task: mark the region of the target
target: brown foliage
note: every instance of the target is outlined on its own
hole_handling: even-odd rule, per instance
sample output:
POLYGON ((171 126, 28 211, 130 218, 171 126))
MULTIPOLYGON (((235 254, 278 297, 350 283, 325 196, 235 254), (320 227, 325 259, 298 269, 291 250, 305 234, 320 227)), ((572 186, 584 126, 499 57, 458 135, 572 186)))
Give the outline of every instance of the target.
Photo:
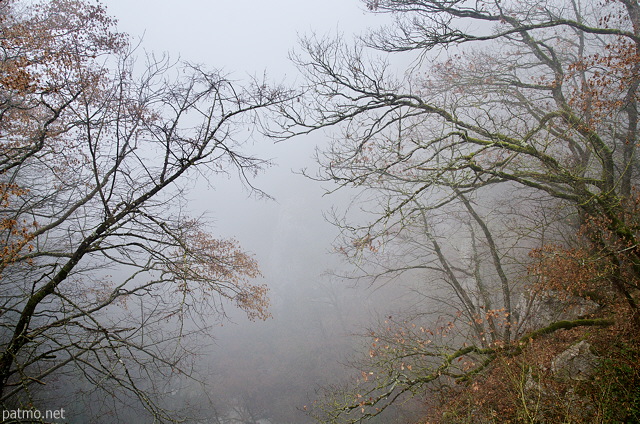
POLYGON ((640 369, 635 359, 640 352, 637 337, 625 321, 621 320, 613 326, 601 328, 576 328, 554 332, 550 335, 531 342, 516 356, 498 356, 487 371, 465 385, 451 386, 436 395, 438 400, 429 412, 425 423, 469 424, 474 423, 523 423, 546 422, 596 423, 621 422, 638 417, 638 411, 633 403, 638 401, 638 394, 634 390, 640 380, 640 369), (553 372, 552 361, 568 347, 583 341, 590 342, 592 353, 598 357, 598 366, 594 375, 587 379, 574 380, 553 372))
MULTIPOLYGON (((569 104, 581 111, 588 117, 591 125, 597 124, 614 110, 622 109, 631 102, 640 100, 636 89, 638 81, 638 69, 640 69, 640 54, 636 44, 622 37, 618 37, 615 41, 604 46, 604 51, 591 54, 568 66, 568 72, 566 76, 568 80, 580 75, 585 75, 580 86, 574 89, 569 104)), ((634 142, 634 140, 627 140, 627 142, 634 142)))
POLYGON ((268 288, 264 285, 258 285, 250 284, 248 280, 257 278, 261 276, 258 265, 255 259, 241 249, 238 242, 232 239, 228 240, 217 239, 199 229, 196 222, 185 223, 185 227, 189 229, 184 236, 181 247, 175 254, 175 258, 166 263, 167 271, 174 275, 179 282, 177 290, 184 293, 198 291, 207 297, 213 292, 223 297, 234 301, 239 308, 245 311, 251 320, 258 319, 265 320, 271 316, 268 311, 269 301, 267 296, 268 288))
POLYGON ((640 284, 639 264, 640 258, 640 248, 636 242, 640 229, 640 194, 634 189, 632 198, 623 200, 621 210, 612 218, 603 215, 587 217, 577 235, 582 244, 576 248, 557 245, 546 245, 529 253, 535 262, 529 266, 529 274, 535 278, 532 288, 534 292, 553 292, 560 296, 574 295, 589 298, 605 304, 612 305, 626 301, 632 316, 638 313, 635 300, 640 284))
MULTIPOLYGON (((0 240, 0 278, 3 271, 6 267, 17 260, 25 247, 27 252, 33 251, 33 246, 31 242, 33 239, 33 230, 37 228, 37 222, 27 222, 25 218, 19 221, 13 217, 0 212, 0 233, 2 237, 0 240)), ((27 190, 20 188, 18 185, 10 183, 0 183, 0 211, 3 211, 22 196, 27 194, 27 190)))

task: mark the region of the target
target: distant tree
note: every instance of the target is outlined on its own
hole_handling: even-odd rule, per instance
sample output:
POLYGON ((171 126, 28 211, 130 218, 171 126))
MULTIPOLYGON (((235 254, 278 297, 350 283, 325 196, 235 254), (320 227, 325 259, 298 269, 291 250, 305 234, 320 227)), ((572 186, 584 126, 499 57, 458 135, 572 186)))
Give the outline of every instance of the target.
MULTIPOLYGON (((395 281, 406 281, 416 293, 411 307, 437 319, 448 316, 452 319, 463 317, 469 328, 467 334, 478 343, 485 345, 498 341, 510 341, 524 324, 514 314, 520 315, 516 307, 523 294, 527 279, 522 277, 529 259, 528 253, 531 248, 540 246, 539 236, 556 231, 551 222, 558 219, 551 210, 541 217, 528 216, 525 230, 520 227, 525 222, 522 214, 534 212, 541 200, 546 206, 553 206, 544 199, 523 199, 517 207, 509 207, 509 202, 498 201, 500 195, 485 189, 475 193, 474 199, 461 192, 447 204, 435 209, 417 200, 413 202, 413 214, 392 224, 388 222, 358 226, 344 219, 334 221, 342 230, 342 237, 337 240, 336 250, 353 265, 353 271, 340 274, 342 278, 377 285, 389 284, 395 281)), ((366 205, 374 214, 376 205, 382 207, 394 193, 388 193, 383 186, 375 186, 378 203, 366 205)), ((519 190, 519 198, 533 193, 519 190)), ((358 207, 358 200, 351 207, 358 207)), ((515 199, 516 193, 510 192, 515 199)))
POLYGON ((135 399, 158 423, 174 419, 159 401, 173 375, 191 375, 190 344, 222 314, 228 299, 255 320, 268 317, 267 287, 250 282, 260 275, 256 261, 233 240, 217 239, 208 233, 205 223, 188 215, 183 194, 198 173, 213 174, 236 172, 243 181, 266 165, 266 161, 242 153, 241 146, 248 134, 238 130, 253 127, 262 109, 282 102, 286 93, 260 82, 239 88, 221 73, 195 66, 150 58, 144 70, 136 66, 125 35, 115 31, 114 21, 100 5, 77 0, 58 0, 40 3, 0 1, 0 275, 0 402, 4 409, 38 407, 38 390, 65 375, 86 380, 73 388, 87 387, 104 394, 101 399, 110 413, 117 413, 117 406, 135 399))

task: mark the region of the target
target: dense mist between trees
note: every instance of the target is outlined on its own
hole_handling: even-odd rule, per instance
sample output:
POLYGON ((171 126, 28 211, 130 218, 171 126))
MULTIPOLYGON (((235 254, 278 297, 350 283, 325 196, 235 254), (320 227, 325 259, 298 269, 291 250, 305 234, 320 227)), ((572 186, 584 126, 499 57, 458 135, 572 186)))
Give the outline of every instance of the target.
POLYGON ((0 395, 4 422, 265 424, 633 422, 640 419, 640 242, 640 194, 637 190, 640 69, 640 4, 635 0, 476 1, 405 0, 181 2, 60 0, 44 1, 5 0, 0 2, 0 395))

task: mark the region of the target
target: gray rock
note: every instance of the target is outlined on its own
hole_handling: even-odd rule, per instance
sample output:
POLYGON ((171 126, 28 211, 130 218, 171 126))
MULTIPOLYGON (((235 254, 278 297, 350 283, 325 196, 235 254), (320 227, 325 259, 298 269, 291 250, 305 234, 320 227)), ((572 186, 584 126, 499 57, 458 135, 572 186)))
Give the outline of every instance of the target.
POLYGON ((591 346, 587 341, 582 341, 570 347, 553 359, 551 366, 551 370, 558 377, 576 381, 584 381, 589 379, 593 374, 598 365, 598 357, 591 352, 591 346))
POLYGON ((555 322, 565 320, 574 320, 586 316, 595 312, 599 309, 600 305, 590 300, 575 296, 567 298, 557 296, 556 292, 550 292, 543 294, 538 294, 533 296, 529 293, 523 293, 520 298, 514 310, 514 315, 520 324, 518 333, 522 334, 545 327, 555 322))

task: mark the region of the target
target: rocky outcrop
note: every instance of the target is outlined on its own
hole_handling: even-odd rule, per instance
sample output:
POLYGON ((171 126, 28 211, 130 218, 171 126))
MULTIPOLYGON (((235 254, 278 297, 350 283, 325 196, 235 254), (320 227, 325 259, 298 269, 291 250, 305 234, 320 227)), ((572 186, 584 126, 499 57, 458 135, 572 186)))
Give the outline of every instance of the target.
POLYGON ((514 316, 519 323, 518 334, 524 334, 545 327, 555 322, 562 321, 570 321, 593 314, 599 309, 600 305, 591 300, 575 296, 565 297, 567 296, 560 297, 554 292, 533 295, 529 293, 523 293, 520 298, 514 310, 514 316))
POLYGON ((550 365, 549 374, 541 370, 542 374, 535 375, 530 368, 525 380, 523 394, 526 407, 525 411, 528 419, 532 422, 540 424, 553 424, 562 420, 565 413, 564 409, 568 405, 573 405, 572 416, 581 419, 577 422, 592 422, 596 412, 590 399, 582 394, 576 389, 581 383, 593 377, 599 365, 599 358, 593 354, 591 346, 588 342, 583 341, 571 346, 553 358, 550 365))
POLYGON ((567 349, 554 358, 551 365, 551 369, 557 378, 567 379, 577 381, 584 381, 590 379, 593 375, 598 365, 598 357, 592 353, 590 344, 584 340, 567 349))

